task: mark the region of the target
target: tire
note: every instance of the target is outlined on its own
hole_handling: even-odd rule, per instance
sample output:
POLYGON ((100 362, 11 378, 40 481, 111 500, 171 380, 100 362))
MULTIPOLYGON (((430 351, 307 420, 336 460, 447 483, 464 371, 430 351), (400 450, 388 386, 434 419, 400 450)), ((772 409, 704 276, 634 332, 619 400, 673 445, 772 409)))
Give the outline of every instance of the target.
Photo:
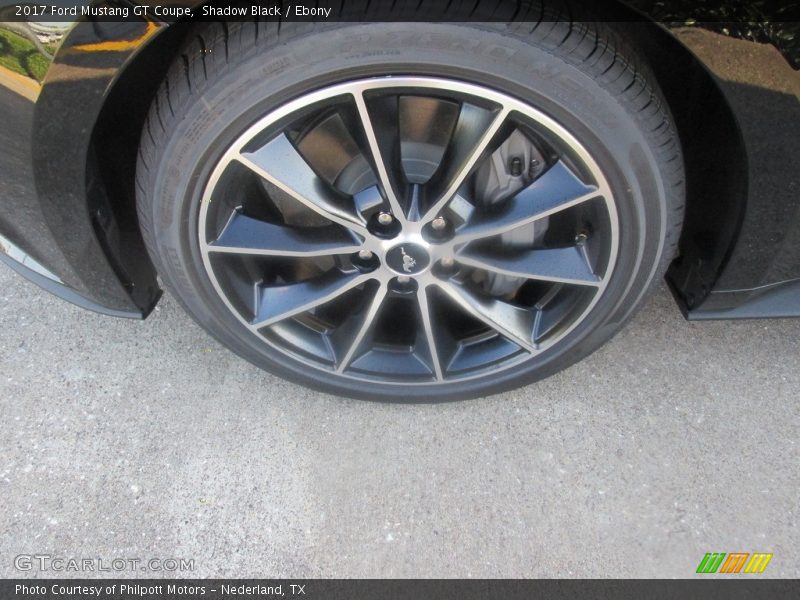
MULTIPOLYGON (((137 201, 143 237, 166 285, 193 318, 224 345, 252 363, 282 377, 328 393, 373 400, 428 401, 463 399, 506 391, 553 374, 593 352, 621 328, 661 278, 676 250, 683 215, 683 162, 673 123, 660 91, 629 49, 604 25, 578 23, 504 24, 441 23, 299 24, 244 24, 198 26, 171 68, 154 101, 142 135, 137 170, 137 201), (415 203, 408 189, 441 191, 449 181, 448 160, 460 168, 458 144, 471 135, 460 131, 458 116, 449 116, 451 138, 441 147, 438 167, 397 165, 399 155, 414 165, 432 161, 398 125, 377 126, 381 114, 403 115, 403 106, 413 106, 411 123, 431 97, 448 116, 471 105, 488 120, 507 108, 508 128, 524 132, 525 173, 511 161, 492 178, 485 153, 476 161, 459 193, 472 193, 463 224, 449 202, 440 232, 431 221, 390 248, 395 226, 416 208, 431 209, 431 199, 415 203), (286 194, 296 203, 295 185, 303 187, 302 170, 289 158, 265 175, 251 167, 278 164, 279 140, 290 140, 287 152, 297 151, 329 113, 345 121, 359 112, 343 100, 328 112, 325 98, 353 88, 346 102, 362 94, 368 126, 374 126, 377 154, 365 133, 350 133, 366 162, 392 156, 386 181, 373 165, 366 176, 385 196, 356 202, 341 190, 365 179, 342 175, 361 158, 352 160, 319 196, 361 219, 345 243, 338 223, 322 217, 317 204, 302 204, 299 229, 289 229, 286 194), (525 223, 515 234, 497 225, 515 206, 540 209, 538 196, 504 196, 485 182, 497 180, 553 193, 561 187, 548 187, 560 168, 576 183, 603 195, 525 223), (385 188, 397 180, 396 169, 404 173, 403 218, 395 214, 391 226, 379 223, 393 207, 385 188), (479 231, 497 236, 459 246, 455 262, 441 250, 460 231, 479 231), (348 256, 306 257, 330 233, 330 244, 345 244, 348 256), (327 282, 342 291, 341 277, 362 282, 324 303, 327 282), (573 254, 582 256, 592 273, 574 276, 573 254), (522 270, 544 280, 521 278, 509 257, 522 256, 522 270), (270 256, 242 253, 247 238, 270 256), (357 247, 366 229, 372 241, 361 259, 357 247), (308 298, 317 307, 284 317, 308 298), (412 262, 429 270, 405 276, 402 269, 412 262), (298 232, 299 247, 284 241, 283 231, 298 232), (539 249, 554 250, 552 263, 543 263, 539 249), (246 237, 249 225, 271 235, 246 237), (436 85, 440 92, 417 92, 416 86, 436 85), (369 87, 390 81, 401 91, 369 87), (249 198, 265 194, 269 210, 249 198), (398 145, 383 144, 392 134, 400 138, 398 145), (252 157, 244 168, 235 156, 252 157), (292 300, 279 311, 281 296, 292 300), (589 219, 586 232, 575 225, 589 219)), ((502 128, 490 140, 487 153, 502 157, 513 150, 502 128)), ((314 165, 317 187, 302 188, 316 195, 325 168, 314 165)))

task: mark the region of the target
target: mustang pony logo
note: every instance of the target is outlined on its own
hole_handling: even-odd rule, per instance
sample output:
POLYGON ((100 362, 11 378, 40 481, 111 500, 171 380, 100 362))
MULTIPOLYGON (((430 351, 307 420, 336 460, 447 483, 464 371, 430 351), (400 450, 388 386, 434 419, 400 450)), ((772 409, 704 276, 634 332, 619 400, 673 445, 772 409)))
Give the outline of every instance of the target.
POLYGON ((416 259, 406 253, 402 246, 400 249, 403 256, 403 270, 406 272, 411 273, 413 268, 415 267, 417 262, 416 259))

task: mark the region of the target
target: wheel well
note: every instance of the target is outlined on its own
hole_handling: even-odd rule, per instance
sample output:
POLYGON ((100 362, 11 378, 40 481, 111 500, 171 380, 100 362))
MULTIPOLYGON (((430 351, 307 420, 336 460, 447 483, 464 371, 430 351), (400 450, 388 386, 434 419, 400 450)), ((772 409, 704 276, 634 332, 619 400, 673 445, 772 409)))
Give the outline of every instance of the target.
POLYGON ((627 39, 652 72, 664 94, 675 122, 684 156, 686 180, 686 203, 683 227, 677 255, 665 276, 682 307, 698 306, 711 291, 731 253, 740 229, 747 201, 748 177, 748 163, 746 150, 739 124, 729 103, 713 76, 685 45, 669 31, 656 23, 639 21, 625 24, 627 39))
POLYGON ((156 270, 149 258, 139 226, 136 208, 135 177, 138 147, 147 114, 157 91, 190 28, 187 24, 178 24, 167 28, 158 34, 132 61, 118 77, 106 97, 90 139, 87 169, 87 189, 90 214, 94 215, 95 232, 120 279, 135 289, 157 289, 156 270))
MULTIPOLYGON (((675 120, 686 164, 687 200, 684 224, 678 254, 667 275, 675 290, 688 305, 697 304, 710 290, 727 257, 738 230, 746 200, 747 178, 747 159, 737 122, 724 96, 711 75, 692 53, 667 30, 654 22, 637 20, 619 25, 624 38, 644 61, 662 89, 675 120)), ((101 227, 99 233, 101 238, 110 231, 118 232, 127 242, 122 251, 111 254, 126 277, 136 285, 152 284, 156 274, 147 256, 139 229, 135 203, 135 173, 139 140, 148 110, 167 71, 192 27, 192 23, 179 23, 166 28, 136 56, 117 79, 107 97, 92 135, 88 174, 106 211, 108 221, 117 227, 101 227)), ((119 243, 104 239, 105 248, 120 247, 119 243)))

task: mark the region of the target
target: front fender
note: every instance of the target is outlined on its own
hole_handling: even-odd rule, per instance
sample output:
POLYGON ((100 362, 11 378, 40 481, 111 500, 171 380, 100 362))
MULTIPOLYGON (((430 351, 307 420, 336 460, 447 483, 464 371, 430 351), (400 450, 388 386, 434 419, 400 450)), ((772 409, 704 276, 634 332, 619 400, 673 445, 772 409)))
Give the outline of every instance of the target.
POLYGON ((37 270, 57 285, 48 285, 48 290, 87 308, 143 318, 160 297, 154 271, 142 247, 138 251, 146 267, 131 274, 120 257, 131 250, 124 232, 116 224, 109 201, 90 169, 91 137, 96 122, 116 78, 141 49, 161 31, 162 24, 132 18, 124 22, 90 22, 82 19, 67 23, 0 22, 0 109, 7 125, 0 129, 0 199, 0 234, 4 243, 44 268, 37 270))

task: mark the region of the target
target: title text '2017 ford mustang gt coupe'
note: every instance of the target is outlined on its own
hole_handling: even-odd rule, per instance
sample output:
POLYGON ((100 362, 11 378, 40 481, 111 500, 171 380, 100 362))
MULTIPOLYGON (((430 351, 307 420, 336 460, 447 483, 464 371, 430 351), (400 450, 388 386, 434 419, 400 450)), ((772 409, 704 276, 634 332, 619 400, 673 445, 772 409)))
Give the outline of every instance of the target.
POLYGON ((493 393, 540 379, 585 357, 616 333, 664 276, 688 319, 800 316, 800 78, 800 32, 795 4, 708 2, 490 0, 472 3, 337 2, 318 15, 207 18, 244 4, 232 2, 161 2, 159 15, 151 3, 121 1, 80 2, 72 22, 7 4, 0 22, 0 258, 18 272, 67 300, 105 314, 145 318, 159 298, 161 281, 200 325, 235 353, 274 373, 324 391, 362 398, 421 400, 462 398, 493 393))

